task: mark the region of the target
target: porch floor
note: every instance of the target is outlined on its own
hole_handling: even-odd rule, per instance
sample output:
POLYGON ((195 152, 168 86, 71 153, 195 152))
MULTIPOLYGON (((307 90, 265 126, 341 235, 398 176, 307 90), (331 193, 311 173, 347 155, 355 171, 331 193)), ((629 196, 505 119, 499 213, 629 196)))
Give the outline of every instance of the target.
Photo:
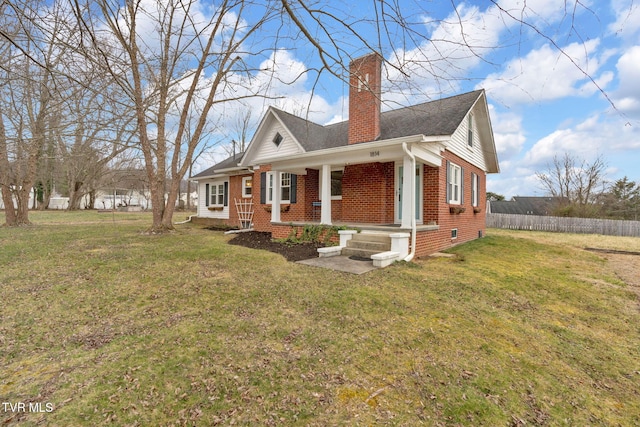
MULTIPOLYGON (((400 224, 385 224, 363 223, 346 222, 336 221, 331 224, 332 226, 353 228, 363 230, 387 232, 410 232, 411 228, 402 228, 400 224)), ((286 226, 291 225, 295 226, 314 225, 320 225, 320 221, 294 221, 292 222, 287 222, 271 223, 275 225, 282 225, 286 226)), ((438 230, 440 226, 433 224, 420 224, 416 226, 417 231, 427 231, 438 230)))

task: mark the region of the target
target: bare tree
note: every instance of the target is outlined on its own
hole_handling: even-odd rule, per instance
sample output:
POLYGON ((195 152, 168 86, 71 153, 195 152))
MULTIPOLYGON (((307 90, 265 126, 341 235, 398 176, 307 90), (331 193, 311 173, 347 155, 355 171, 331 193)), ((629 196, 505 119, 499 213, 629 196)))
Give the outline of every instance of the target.
POLYGON ((590 162, 565 153, 561 158, 554 156, 553 162, 547 165, 546 171, 535 173, 542 186, 549 195, 558 199, 559 209, 557 213, 573 216, 592 216, 596 214, 599 208, 597 202, 599 195, 604 191, 605 181, 606 162, 601 155, 590 162))
MULTIPOLYGON (((3 2, 4 10, 2 16, 3 28, 12 28, 11 39, 3 38, 1 49, 4 57, 1 81, 2 99, 0 99, 0 119, 2 130, 0 141, 0 181, 2 185, 6 224, 11 226, 31 224, 28 217, 30 194, 36 181, 38 160, 42 155, 49 128, 52 123, 52 116, 60 104, 56 96, 53 71, 60 65, 60 51, 46 42, 34 18, 38 5, 34 2, 24 2, 19 10, 15 4, 8 8, 3 2)), ((48 29, 54 34, 59 30, 54 16, 48 29)))
MULTIPOLYGON (((96 68, 104 71, 121 90, 121 102, 134 108, 131 117, 136 126, 137 147, 141 154, 149 183, 153 209, 152 233, 172 229, 172 217, 179 191, 179 185, 212 126, 212 113, 220 115, 224 104, 255 96, 267 96, 268 81, 258 84, 253 80, 258 71, 268 74, 269 70, 257 70, 257 64, 288 44, 310 46, 316 65, 296 72, 291 81, 310 75, 314 77, 312 93, 323 74, 327 73, 347 81, 346 67, 352 56, 371 51, 392 52, 385 64, 389 80, 406 80, 391 83, 402 87, 418 70, 446 84, 465 78, 466 68, 458 65, 459 61, 472 60, 486 61, 486 52, 497 47, 469 34, 466 19, 459 14, 462 9, 452 2, 457 21, 444 23, 456 28, 451 40, 430 39, 422 20, 412 20, 416 10, 408 14, 400 2, 384 0, 367 3, 365 13, 327 0, 222 0, 214 5, 192 0, 133 0, 124 2, 116 0, 56 0, 42 5, 73 12, 79 30, 68 34, 71 42, 59 37, 47 37, 57 43, 57 49, 74 49, 96 68)), ((497 1, 491 3, 502 19, 539 35, 562 53, 562 48, 536 26, 537 15, 525 1, 519 8, 502 9, 497 1)), ((47 70, 62 71, 51 66, 43 55, 32 55, 31 48, 6 37, 9 31, 1 27, 0 36, 30 61, 47 70)), ((584 7, 579 1, 573 10, 565 5, 567 17, 584 7)), ((16 128, 5 128, 7 141, 12 139, 16 128)), ((412 7, 428 14, 421 3, 415 2, 412 7)), ((12 7, 16 15, 21 8, 12 7)), ((573 27, 571 33, 580 36, 573 27)), ((279 78, 274 71, 272 79, 279 78)))

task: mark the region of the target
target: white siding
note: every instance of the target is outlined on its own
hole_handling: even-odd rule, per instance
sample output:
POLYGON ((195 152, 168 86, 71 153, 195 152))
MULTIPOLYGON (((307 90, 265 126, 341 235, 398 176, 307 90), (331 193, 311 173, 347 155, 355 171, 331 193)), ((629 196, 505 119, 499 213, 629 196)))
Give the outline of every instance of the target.
POLYGON ((198 192, 199 196, 198 198, 197 213, 198 217, 211 218, 225 219, 229 219, 229 206, 222 207, 224 209, 219 211, 209 210, 206 204, 206 184, 215 185, 223 184, 224 180, 203 180, 198 182, 198 192))
POLYGON ((468 117, 466 116, 458 128, 454 133, 452 137, 451 142, 447 145, 447 149, 467 161, 479 167, 483 170, 487 171, 487 165, 484 156, 480 134, 478 127, 478 122, 483 115, 475 113, 475 107, 471 113, 474 114, 473 123, 473 147, 468 146, 468 117))
POLYGON ((263 140, 257 141, 259 145, 258 150, 253 159, 253 163, 259 164, 261 160, 272 158, 277 156, 279 157, 296 154, 304 152, 298 144, 278 121, 273 119, 266 124, 270 125, 265 129, 263 140), (272 142, 277 132, 284 138, 278 147, 272 142))

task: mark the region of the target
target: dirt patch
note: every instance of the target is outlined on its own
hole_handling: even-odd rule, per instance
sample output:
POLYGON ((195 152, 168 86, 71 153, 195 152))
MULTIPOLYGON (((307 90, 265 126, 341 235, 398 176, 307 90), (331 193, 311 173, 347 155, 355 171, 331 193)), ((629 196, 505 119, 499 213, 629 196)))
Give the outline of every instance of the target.
POLYGON ((640 256, 613 254, 609 253, 604 255, 611 267, 618 277, 628 285, 638 296, 640 299, 640 256))
POLYGON ((318 257, 317 249, 326 245, 319 243, 285 243, 273 241, 270 232, 260 232, 253 231, 239 233, 228 243, 255 249, 261 249, 280 254, 285 257, 288 261, 298 261, 318 257))

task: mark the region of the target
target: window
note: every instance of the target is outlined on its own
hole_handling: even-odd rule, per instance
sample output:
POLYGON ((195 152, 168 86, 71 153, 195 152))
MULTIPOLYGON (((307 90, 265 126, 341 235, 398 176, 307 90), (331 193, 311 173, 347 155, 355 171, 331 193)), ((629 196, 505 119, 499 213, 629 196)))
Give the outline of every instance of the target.
POLYGON ((448 162, 447 185, 447 189, 448 203, 453 204, 462 204, 462 169, 457 165, 448 162))
POLYGON ((210 206, 224 206, 224 184, 212 184, 210 192, 210 206))
POLYGON ((331 172, 331 194, 332 198, 336 198, 341 199, 342 193, 342 186, 343 170, 336 170, 331 172))
POLYGON ((469 147, 473 147, 473 115, 469 113, 468 118, 468 138, 467 142, 469 147))
MULTIPOLYGON (((280 172, 280 180, 281 192, 280 199, 281 203, 295 203, 292 199, 293 193, 295 190, 291 187, 295 188, 293 183, 295 175, 287 172, 280 172)), ((274 172, 266 172, 266 203, 271 204, 273 199, 274 176, 274 172)))
POLYGON ((280 133, 276 133, 272 141, 278 148, 283 139, 282 135, 280 133))
POLYGON ((452 229, 451 232, 451 238, 453 239, 457 239, 458 235, 458 229, 452 229))
POLYGON ((284 202, 289 202, 290 198, 291 186, 291 175, 292 174, 284 172, 286 173, 281 173, 281 201, 284 202))
MULTIPOLYGON (((335 169, 331 171, 330 182, 330 192, 332 200, 342 200, 342 187, 343 169, 335 169)), ((322 184, 322 170, 320 170, 319 189, 319 195, 321 200, 322 184)))
POLYGON ((252 196, 252 177, 243 177, 242 180, 242 197, 247 198, 252 196))
POLYGON ((472 182, 471 191, 471 198, 472 206, 477 207, 479 203, 479 176, 474 173, 471 173, 472 182))

